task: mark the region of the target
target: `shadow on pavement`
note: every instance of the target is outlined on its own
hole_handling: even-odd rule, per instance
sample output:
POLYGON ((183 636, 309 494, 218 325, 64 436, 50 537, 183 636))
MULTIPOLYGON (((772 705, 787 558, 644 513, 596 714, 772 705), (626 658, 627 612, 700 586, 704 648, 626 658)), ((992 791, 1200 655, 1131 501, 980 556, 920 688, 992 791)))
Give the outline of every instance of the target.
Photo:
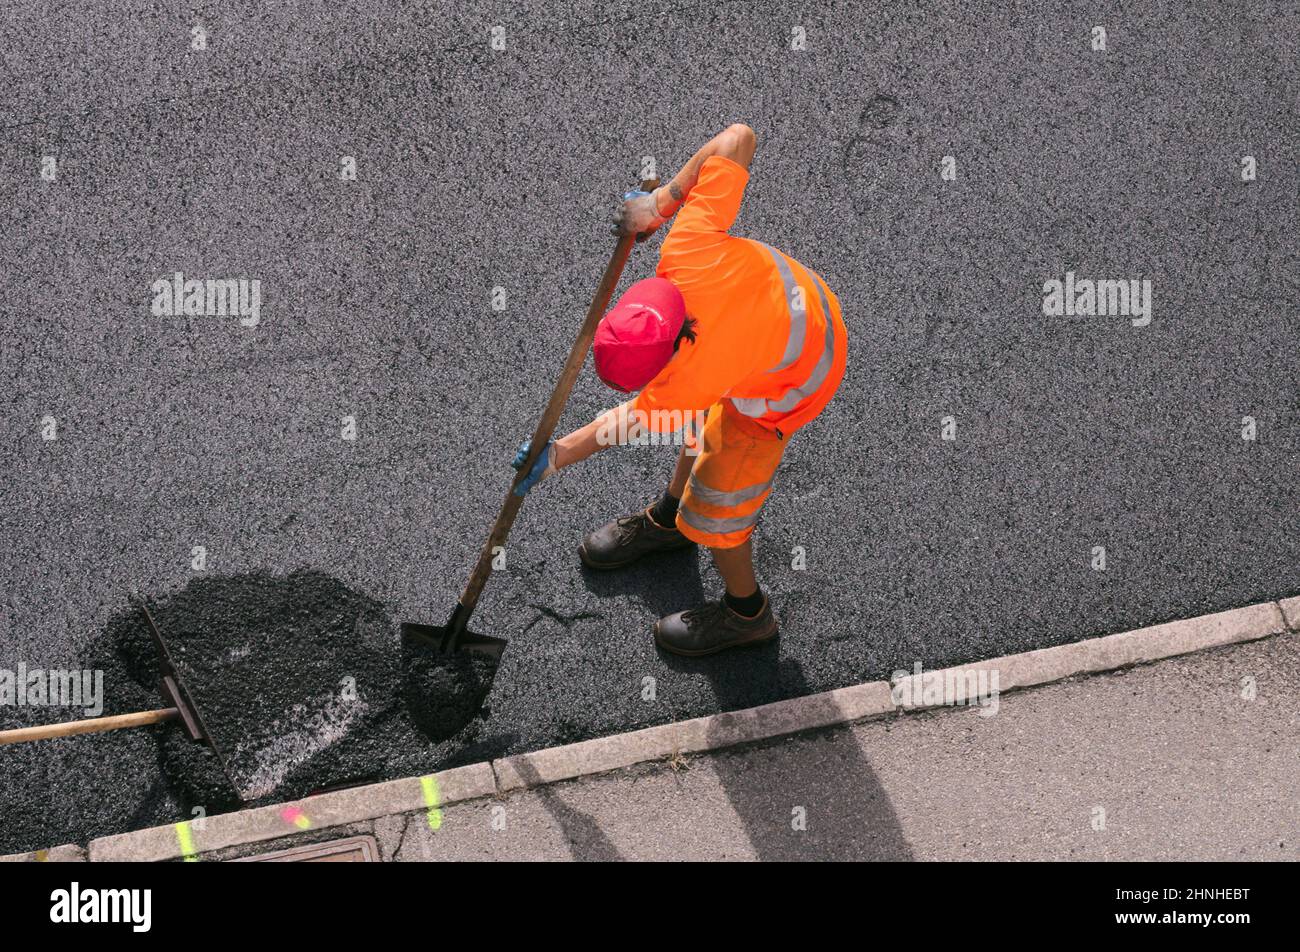
POLYGON ((699 569, 699 556, 694 548, 681 551, 663 554, 615 571, 600 571, 581 566, 584 584, 591 593, 602 598, 632 596, 642 603, 652 616, 647 621, 647 628, 660 617, 698 605, 706 600, 699 569))
MULTIPOLYGON (((710 760, 759 860, 911 860, 912 854, 887 795, 848 727, 835 727, 794 739, 784 738, 754 746, 721 751, 710 760)), ((695 660, 660 653, 672 670, 702 675, 711 683, 720 711, 732 711, 812 693, 797 661, 781 658, 780 640, 772 644, 695 660)), ((612 573, 582 569, 586 587, 601 598, 627 594, 638 599, 656 618, 706 601, 695 549, 656 557, 612 573)), ((546 803, 576 844, 588 844, 588 853, 577 858, 602 859, 617 858, 617 853, 592 820, 550 795, 546 803)))
POLYGON ((587 814, 571 806, 555 793, 552 786, 538 783, 540 776, 531 765, 519 760, 515 765, 520 774, 533 784, 531 790, 559 825, 565 836, 573 859, 580 861, 614 861, 623 859, 615 846, 604 833, 597 821, 587 814))
MULTIPOLYGON (((887 795, 848 726, 837 726, 812 733, 781 738, 755 745, 721 750, 711 757, 711 765, 745 829, 757 859, 792 861, 821 860, 912 860, 912 853, 887 795)), ((704 673, 714 685, 722 712, 746 708, 753 687, 745 686, 738 698, 735 691, 737 669, 771 684, 796 685, 791 697, 810 693, 797 663, 779 656, 779 642, 756 650, 697 659, 672 659, 671 665, 704 673)), ((711 734, 711 739, 726 740, 725 720, 711 734)), ((830 699, 817 702, 830 706, 827 716, 840 716, 830 699)))

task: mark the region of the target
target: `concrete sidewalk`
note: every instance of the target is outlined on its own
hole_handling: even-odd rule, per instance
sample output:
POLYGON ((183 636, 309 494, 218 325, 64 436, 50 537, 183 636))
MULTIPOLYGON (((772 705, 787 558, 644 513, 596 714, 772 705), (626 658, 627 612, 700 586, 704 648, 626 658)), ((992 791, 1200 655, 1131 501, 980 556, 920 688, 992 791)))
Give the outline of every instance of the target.
POLYGON ((1295 633, 1006 695, 992 717, 969 708, 910 714, 801 734, 782 740, 551 785, 448 807, 436 829, 424 813, 382 818, 372 825, 384 858, 398 861, 676 859, 873 859, 1300 860, 1300 638, 1295 633))

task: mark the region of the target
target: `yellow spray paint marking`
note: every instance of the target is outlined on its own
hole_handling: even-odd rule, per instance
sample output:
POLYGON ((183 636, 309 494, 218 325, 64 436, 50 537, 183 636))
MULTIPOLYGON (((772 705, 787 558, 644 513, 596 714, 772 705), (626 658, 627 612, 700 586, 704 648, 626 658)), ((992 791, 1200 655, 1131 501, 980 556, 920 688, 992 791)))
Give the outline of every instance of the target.
POLYGON ((35 851, 35 860, 38 862, 46 862, 48 858, 48 851, 43 849, 35 851))
POLYGON ((281 818, 287 823, 294 825, 298 829, 303 830, 310 829, 312 825, 310 818, 299 808, 295 806, 287 806, 280 813, 281 818))
POLYGON ((197 857, 189 821, 184 821, 174 824, 174 827, 179 847, 185 862, 197 862, 197 857))
POLYGON ((436 777, 432 774, 420 777, 424 799, 427 809, 427 821, 430 829, 437 831, 442 823, 442 812, 439 808, 440 798, 436 777))

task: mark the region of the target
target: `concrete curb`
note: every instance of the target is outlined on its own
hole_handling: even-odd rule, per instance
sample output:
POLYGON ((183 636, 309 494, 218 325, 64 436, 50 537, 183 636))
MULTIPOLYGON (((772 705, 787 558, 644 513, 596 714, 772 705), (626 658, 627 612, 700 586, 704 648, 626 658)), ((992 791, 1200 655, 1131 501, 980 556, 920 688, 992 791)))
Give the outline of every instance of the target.
POLYGON ((290 803, 273 805, 91 840, 87 850, 72 846, 0 858, 6 860, 156 861, 189 858, 234 847, 411 812, 440 810, 444 806, 687 754, 707 752, 888 714, 942 706, 942 702, 925 703, 924 679, 997 673, 997 693, 1043 685, 1074 676, 1096 673, 1300 630, 1299 596, 1073 643, 905 677, 895 682, 871 682, 747 709, 667 724, 458 768, 425 777, 408 778, 327 793, 290 803))
POLYGON ((670 757, 679 754, 704 752, 894 712, 889 683, 878 681, 733 712, 728 712, 515 756, 493 762, 501 792, 547 784, 670 757))
POLYGON ((75 844, 66 844, 47 849, 23 853, 11 854, 0 856, 0 862, 87 862, 87 852, 85 848, 75 844))
POLYGON ((906 676, 894 683, 900 709, 912 710, 948 705, 943 692, 934 690, 935 684, 966 683, 973 674, 978 682, 990 684, 1000 693, 1051 683, 1069 677, 1094 673, 1165 659, 1201 650, 1263 638, 1285 632, 1288 628, 1279 603, 1269 602, 1059 646, 986 660, 969 665, 906 676), (929 703, 927 694, 941 698, 929 703))
POLYGON ((1287 624, 1291 630, 1300 632, 1300 596, 1282 600, 1278 602, 1279 607, 1287 624))

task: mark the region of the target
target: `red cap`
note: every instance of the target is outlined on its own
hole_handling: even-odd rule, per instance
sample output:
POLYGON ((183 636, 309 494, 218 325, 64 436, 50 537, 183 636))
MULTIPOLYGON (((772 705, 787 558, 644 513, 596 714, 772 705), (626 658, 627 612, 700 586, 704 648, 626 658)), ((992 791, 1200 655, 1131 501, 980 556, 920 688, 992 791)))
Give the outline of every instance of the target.
POLYGON ((606 313, 598 325, 594 340, 594 362, 597 373, 607 385, 624 392, 639 391, 658 374, 673 356, 673 345, 685 320, 685 305, 682 295, 670 281, 655 276, 632 284, 611 310, 606 313))

